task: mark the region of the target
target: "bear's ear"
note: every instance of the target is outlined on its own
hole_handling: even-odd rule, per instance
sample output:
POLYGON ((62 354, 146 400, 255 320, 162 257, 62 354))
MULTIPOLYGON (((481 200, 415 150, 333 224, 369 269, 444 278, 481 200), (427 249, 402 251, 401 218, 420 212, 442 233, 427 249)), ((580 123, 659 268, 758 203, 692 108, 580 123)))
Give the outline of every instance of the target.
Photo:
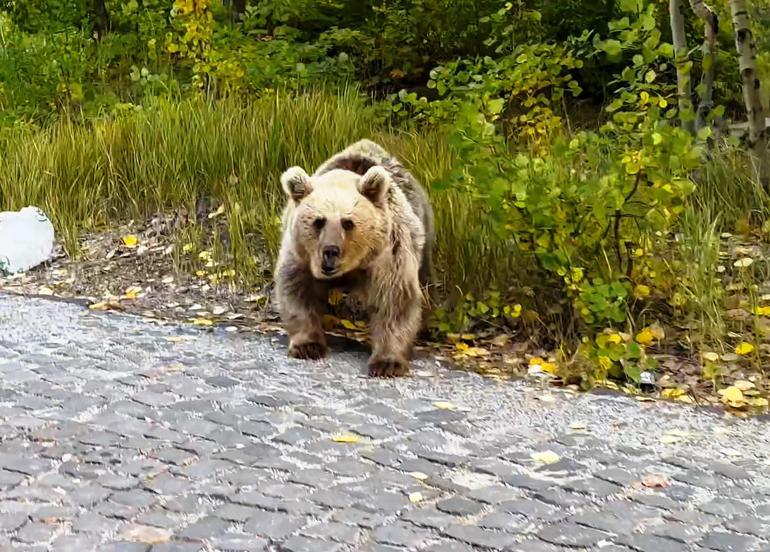
POLYGON ((360 193, 372 202, 375 206, 382 207, 386 199, 390 187, 391 181, 389 173, 382 166, 372 166, 361 178, 358 185, 360 193))
POLYGON ((287 195, 292 198, 295 202, 299 202, 312 192, 312 185, 309 175, 300 167, 292 167, 285 171, 280 178, 282 186, 287 195))

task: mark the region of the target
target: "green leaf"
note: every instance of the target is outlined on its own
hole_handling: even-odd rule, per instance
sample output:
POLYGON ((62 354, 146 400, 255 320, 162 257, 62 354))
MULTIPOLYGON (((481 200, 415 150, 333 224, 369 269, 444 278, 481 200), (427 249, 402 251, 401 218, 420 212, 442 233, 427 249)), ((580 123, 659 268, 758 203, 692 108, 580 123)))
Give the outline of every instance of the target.
POLYGON ((643 0, 621 0, 617 3, 620 10, 626 13, 633 13, 635 14, 640 12, 643 6, 643 0))
POLYGON ((708 126, 701 128, 697 133, 697 137, 699 140, 704 141, 711 137, 712 133, 712 128, 708 126))
POLYGON ((622 52, 622 44, 618 40, 612 39, 608 39, 600 43, 599 48, 606 53, 608 57, 612 60, 619 58, 622 52))
POLYGON ((646 14, 642 14, 639 19, 642 27, 645 31, 649 31, 653 30, 656 26, 656 22, 654 18, 650 15, 646 14))
POLYGON ((656 78, 656 74, 654 70, 650 69, 645 74, 645 80, 648 84, 653 82, 656 78))
POLYGON ((674 49, 672 44, 668 43, 662 43, 658 49, 659 54, 663 57, 672 58, 674 54, 674 49))
POLYGON ((500 114, 503 110, 505 104, 505 100, 501 98, 496 99, 488 101, 488 109, 491 115, 496 115, 500 114))
POLYGON ((635 383, 639 383, 641 379, 641 370, 638 364, 629 362, 630 363, 624 363, 623 369, 625 374, 629 379, 635 383))

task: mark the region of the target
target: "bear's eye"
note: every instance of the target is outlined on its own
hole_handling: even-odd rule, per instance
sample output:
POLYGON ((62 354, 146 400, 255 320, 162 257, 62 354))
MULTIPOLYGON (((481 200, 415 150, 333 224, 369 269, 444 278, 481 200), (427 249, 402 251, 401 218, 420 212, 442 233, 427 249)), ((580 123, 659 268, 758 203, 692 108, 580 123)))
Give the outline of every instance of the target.
POLYGON ((320 230, 323 228, 326 222, 326 219, 321 217, 322 218, 317 218, 313 221, 313 225, 315 229, 320 230))
POLYGON ((349 219, 343 219, 341 222, 342 228, 347 231, 349 231, 353 229, 355 225, 353 221, 349 219))

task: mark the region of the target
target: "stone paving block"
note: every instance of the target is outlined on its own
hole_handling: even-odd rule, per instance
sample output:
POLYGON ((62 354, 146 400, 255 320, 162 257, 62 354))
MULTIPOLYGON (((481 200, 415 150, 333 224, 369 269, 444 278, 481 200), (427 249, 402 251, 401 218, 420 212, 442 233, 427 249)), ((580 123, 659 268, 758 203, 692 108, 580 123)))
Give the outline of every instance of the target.
POLYGON ((439 501, 436 505, 437 509, 445 513, 457 516, 467 516, 479 514, 484 509, 484 505, 478 502, 462 497, 454 497, 439 501))
POLYGON ((503 550, 513 545, 517 542, 517 538, 507 533, 488 530, 483 528, 470 525, 462 525, 456 524, 445 529, 442 533, 446 536, 450 537, 467 544, 477 547, 490 548, 496 550, 503 550))
POLYGON ((604 541, 609 542, 609 537, 606 533, 587 527, 567 522, 560 522, 545 527, 538 532, 538 536, 543 540, 552 544, 571 547, 584 547, 588 548, 593 547, 604 541))
POLYGON ((455 516, 441 512, 430 506, 406 511, 401 517, 402 520, 409 522, 415 525, 440 530, 442 530, 457 522, 455 516))
POLYGON ((698 543, 703 548, 720 552, 749 552, 758 548, 761 543, 755 537, 748 535, 744 535, 720 531, 712 531, 706 534, 698 543))
POLYGON ((407 548, 418 548, 423 546, 434 537, 433 533, 425 529, 403 522, 396 522, 389 525, 379 527, 374 530, 371 535, 374 541, 381 544, 406 547, 407 548))
POLYGON ((361 528, 370 530, 384 524, 386 518, 385 514, 368 512, 354 508, 343 508, 334 511, 331 519, 335 521, 361 527, 361 528))
POLYGON ((307 518, 296 516, 281 512, 262 512, 245 522, 243 529, 248 533, 255 534, 262 537, 266 537, 272 540, 282 540, 297 532, 307 524, 307 518))
POLYGON ((659 536, 647 534, 635 534, 633 535, 620 537, 617 542, 639 552, 680 552, 687 549, 687 545, 679 540, 675 540, 659 536))
POLYGON ((302 535, 325 541, 334 541, 351 545, 355 544, 359 538, 360 532, 358 528, 354 526, 337 522, 326 522, 310 526, 302 530, 302 535))
POLYGON ((283 552, 338 552, 344 548, 338 543, 332 543, 317 539, 300 536, 296 536, 289 539, 281 545, 279 549, 283 552))
POLYGON ((212 537, 224 534, 232 524, 231 522, 217 517, 209 516, 201 519, 183 528, 178 535, 183 538, 194 540, 208 540, 212 537))

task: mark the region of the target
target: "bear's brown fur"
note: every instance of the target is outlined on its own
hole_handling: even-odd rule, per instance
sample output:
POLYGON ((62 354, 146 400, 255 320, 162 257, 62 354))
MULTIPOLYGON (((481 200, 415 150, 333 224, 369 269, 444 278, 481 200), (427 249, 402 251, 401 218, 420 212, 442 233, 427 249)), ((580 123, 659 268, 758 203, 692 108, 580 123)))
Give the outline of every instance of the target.
POLYGON ((412 346, 420 328, 425 302, 421 287, 429 287, 432 282, 433 213, 426 193, 414 177, 379 145, 363 139, 326 161, 311 177, 300 167, 289 168, 281 177, 282 185, 289 198, 283 217, 283 237, 276 269, 276 294, 280 312, 290 338, 289 355, 300 358, 321 358, 328 352, 322 325, 322 317, 328 305, 328 294, 331 289, 343 287, 364 297, 371 324, 372 354, 368 363, 371 376, 394 376, 407 374, 412 346))

